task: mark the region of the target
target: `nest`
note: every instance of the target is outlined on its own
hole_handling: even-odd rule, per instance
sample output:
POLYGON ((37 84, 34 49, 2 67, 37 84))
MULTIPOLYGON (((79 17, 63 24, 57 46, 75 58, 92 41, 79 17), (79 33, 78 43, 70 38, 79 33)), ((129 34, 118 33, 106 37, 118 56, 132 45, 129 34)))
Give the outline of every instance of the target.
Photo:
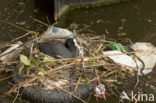
MULTIPOLYGON (((14 66, 15 71, 11 73, 14 81, 14 85, 12 87, 7 93, 8 94, 15 92, 18 94, 21 88, 27 88, 35 86, 40 87, 45 90, 49 91, 51 90, 62 91, 81 101, 85 103, 87 102, 81 98, 83 97, 75 93, 79 88, 79 86, 84 86, 89 85, 88 89, 89 88, 90 95, 94 94, 94 90, 95 87, 100 84, 104 84, 106 89, 106 94, 111 95, 115 95, 119 98, 122 90, 121 86, 127 87, 128 92, 136 89, 138 85, 139 78, 136 71, 133 73, 129 72, 126 68, 120 65, 115 63, 106 56, 102 55, 104 51, 108 50, 108 45, 116 42, 120 42, 126 44, 130 44, 129 40, 122 40, 118 41, 114 40, 109 40, 103 35, 99 36, 89 35, 76 35, 79 40, 87 41, 88 45, 84 45, 80 42, 79 42, 84 52, 83 56, 79 56, 75 58, 62 58, 54 59, 40 52, 34 44, 36 42, 40 39, 39 38, 31 40, 25 43, 9 53, 8 52, 9 56, 2 62, 1 67, 9 68, 14 66), (129 85, 128 78, 134 79, 132 83, 130 89, 126 86, 129 85), (22 78, 20 80, 17 78, 22 78), (90 92, 92 90, 93 92, 90 92)), ((127 54, 134 52, 125 52, 127 54)), ((87 97, 88 96, 82 96, 87 97)))

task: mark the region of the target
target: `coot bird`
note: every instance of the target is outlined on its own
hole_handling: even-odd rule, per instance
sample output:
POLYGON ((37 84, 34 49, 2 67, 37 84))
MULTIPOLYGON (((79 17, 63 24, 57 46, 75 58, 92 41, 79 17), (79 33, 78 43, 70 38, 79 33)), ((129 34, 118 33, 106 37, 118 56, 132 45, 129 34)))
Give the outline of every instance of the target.
POLYGON ((52 57, 57 58, 60 56, 66 58, 72 58, 76 57, 77 49, 76 45, 75 47, 74 39, 72 38, 68 38, 65 42, 64 44, 62 41, 53 41, 43 42, 38 44, 38 49, 45 54, 52 57))

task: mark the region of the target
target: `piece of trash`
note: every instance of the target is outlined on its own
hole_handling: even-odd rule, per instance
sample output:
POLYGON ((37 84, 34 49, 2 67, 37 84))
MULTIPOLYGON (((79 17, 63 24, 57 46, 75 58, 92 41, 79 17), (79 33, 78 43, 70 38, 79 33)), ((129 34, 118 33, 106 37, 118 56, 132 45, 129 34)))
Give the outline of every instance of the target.
POLYGON ((140 42, 138 42, 136 43, 132 46, 135 52, 135 55, 141 59, 141 61, 145 64, 143 64, 139 67, 141 68, 141 72, 144 74, 147 74, 153 71, 151 70, 155 67, 156 63, 156 47, 150 43, 140 42), (144 65, 144 68, 140 67, 143 65, 144 65))
POLYGON ((73 38, 74 36, 75 35, 71 32, 69 30, 56 27, 50 27, 44 32, 43 37, 44 38, 50 38, 48 37, 53 38, 73 38))
POLYGON ((120 51, 105 51, 107 52, 103 52, 104 56, 107 56, 114 61, 114 62, 123 66, 127 66, 127 69, 132 72, 133 71, 135 70, 132 68, 136 68, 136 64, 132 57, 125 54, 120 51))
POLYGON ((109 44, 111 45, 107 46, 113 50, 115 50, 123 52, 123 48, 122 44, 118 43, 112 43, 114 44, 109 44))
POLYGON ((56 71, 60 71, 72 69, 74 68, 72 66, 68 66, 70 67, 62 68, 61 68, 56 71))
POLYGON ((94 92, 95 92, 94 96, 100 98, 106 98, 107 94, 106 96, 106 92, 105 85, 104 84, 100 84, 98 85, 94 88, 94 92))
POLYGON ((113 50, 115 50, 123 52, 131 51, 132 50, 130 46, 130 45, 123 46, 122 44, 118 43, 113 43, 108 46, 108 47, 112 49, 113 50))
POLYGON ((127 66, 127 69, 130 71, 134 71, 138 66, 139 73, 138 71, 138 75, 142 75, 143 73, 145 75, 151 72, 154 67, 156 63, 156 47, 155 47, 150 43, 138 42, 136 43, 132 46, 132 47, 134 51, 135 55, 139 58, 136 58, 134 59, 135 56, 134 55, 130 55, 130 56, 121 52, 122 51, 107 51, 102 53, 106 56, 107 56, 114 61, 114 62, 119 64, 123 66, 127 66))
POLYGON ((11 51, 16 49, 17 48, 21 45, 23 44, 21 43, 23 42, 19 41, 15 44, 11 44, 13 45, 0 54, 1 57, 0 58, 1 62, 2 61, 7 58, 8 54, 7 53, 11 52, 11 51))

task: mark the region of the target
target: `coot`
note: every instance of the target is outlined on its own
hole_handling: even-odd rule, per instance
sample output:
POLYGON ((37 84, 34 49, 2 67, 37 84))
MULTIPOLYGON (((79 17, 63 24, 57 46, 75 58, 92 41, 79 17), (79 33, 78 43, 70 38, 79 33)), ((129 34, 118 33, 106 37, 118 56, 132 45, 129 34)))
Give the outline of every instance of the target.
POLYGON ((72 58, 76 57, 77 49, 76 45, 75 47, 74 39, 72 38, 68 38, 65 42, 65 43, 61 41, 50 41, 46 42, 38 43, 38 49, 45 54, 55 58, 58 58, 60 56, 66 58, 72 58))

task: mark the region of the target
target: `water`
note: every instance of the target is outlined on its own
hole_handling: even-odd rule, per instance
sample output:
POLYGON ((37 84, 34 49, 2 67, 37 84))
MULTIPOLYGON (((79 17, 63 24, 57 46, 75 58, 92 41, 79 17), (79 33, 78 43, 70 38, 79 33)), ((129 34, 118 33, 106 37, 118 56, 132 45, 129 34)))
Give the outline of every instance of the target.
MULTIPOLYGON (((33 20, 33 4, 34 6, 33 0, 10 0, 9 2, 5 0, 1 0, 0 3, 0 19, 4 20, 17 25, 23 28, 27 29, 32 30, 34 29, 33 20)), ((1 26, 0 30, 1 34, 0 32, 1 39, 0 37, 0 43, 5 41, 9 41, 15 38, 25 34, 26 32, 8 24, 3 22, 0 22, 0 28, 1 26)))
POLYGON ((92 8, 84 9, 86 8, 70 8, 70 10, 64 15, 60 18, 58 26, 66 28, 70 28, 70 24, 75 23, 79 25, 81 27, 78 29, 81 29, 85 27, 84 25, 86 25, 93 31, 97 34, 106 34, 106 31, 110 33, 107 35, 112 35, 115 37, 117 37, 118 32, 119 28, 122 24, 121 20, 125 19, 126 20, 125 23, 124 28, 122 32, 125 33, 126 33, 126 37, 130 38, 133 40, 137 41, 141 39, 146 35, 149 35, 153 33, 153 37, 155 34, 154 34, 156 31, 156 7, 156 0, 149 0, 151 1, 143 0, 130 0, 132 1, 121 3, 116 4, 109 6, 104 6, 92 8))
MULTIPOLYGON (((65 28, 70 28, 71 23, 75 23, 78 24, 80 30, 87 26, 89 28, 84 32, 90 32, 99 35, 104 34, 108 37, 121 38, 126 37, 132 39, 132 41, 149 41, 155 44, 156 44, 155 40, 156 34, 156 0, 130 0, 132 1, 121 3, 115 4, 108 6, 91 7, 83 8, 73 7, 68 10, 58 21, 58 22, 57 26, 65 28), (119 32, 119 27, 123 26, 122 25, 122 20, 125 20, 123 27, 123 30, 119 32), (116 34, 121 33, 126 34, 126 36, 119 36, 116 34)), ((9 87, 8 82, 11 80, 5 80, 7 81, 0 82, 1 90, 0 88, 0 93, 7 91, 9 87)), ((10 40, 14 38, 14 36, 10 36, 9 32, 5 31, 8 33, 3 32, 0 39, 1 41, 5 41, 10 40), (7 35, 9 35, 9 39, 7 35)), ((0 103, 9 103, 14 100, 12 99, 14 98, 8 99, 8 97, 4 98, 0 97, 0 103)), ((115 103, 117 98, 113 97, 109 97, 107 102, 106 100, 105 103, 115 103)), ((1 27, 10 30, 6 25, 1 23, 1 27)), ((33 28, 37 30, 41 31, 40 28, 43 27, 34 26, 33 28)), ((90 103, 95 103, 96 99, 92 97, 90 103)), ((23 34, 23 31, 19 32, 16 32, 17 36, 23 34)), ((104 103, 104 100, 99 100, 99 103, 104 103)), ((1 75, 0 78, 2 78, 6 77, 6 75, 1 75)), ((13 22, 14 22, 18 21, 17 20, 16 18, 13 22)), ((46 22, 45 16, 42 18, 44 18, 46 22)), ((29 18, 29 23, 27 24, 31 23, 29 18)), ((23 25, 24 28, 27 25, 23 25)), ((31 11, 30 15, 33 12, 31 11)), ((9 20, 12 18, 8 18, 9 20)), ((15 33, 10 33, 12 34, 14 34, 15 33)), ((27 18, 23 19, 26 20, 26 19, 27 18)), ((38 17, 41 18, 43 17, 38 17)))

